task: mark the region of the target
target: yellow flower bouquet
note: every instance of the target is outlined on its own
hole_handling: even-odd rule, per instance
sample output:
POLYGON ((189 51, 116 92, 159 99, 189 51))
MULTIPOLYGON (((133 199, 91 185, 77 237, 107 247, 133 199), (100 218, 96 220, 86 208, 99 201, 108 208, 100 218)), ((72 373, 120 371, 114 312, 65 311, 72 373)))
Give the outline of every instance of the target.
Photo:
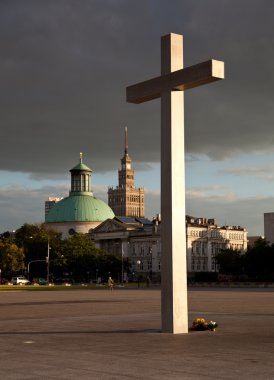
POLYGON ((215 331, 218 326, 217 322, 211 321, 209 323, 203 318, 196 318, 193 322, 191 329, 191 330, 196 331, 201 331, 208 330, 215 331))

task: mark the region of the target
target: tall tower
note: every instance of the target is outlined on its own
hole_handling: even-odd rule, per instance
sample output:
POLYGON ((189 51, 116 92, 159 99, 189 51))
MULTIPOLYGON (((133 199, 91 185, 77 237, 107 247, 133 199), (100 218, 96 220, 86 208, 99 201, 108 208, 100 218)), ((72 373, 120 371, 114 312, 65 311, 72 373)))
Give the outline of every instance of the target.
POLYGON ((45 217, 46 217, 53 206, 58 202, 64 198, 56 197, 48 197, 48 199, 49 200, 45 201, 45 217))
POLYGON ((127 127, 125 127, 124 146, 124 155, 121 160, 121 168, 118 172, 118 176, 119 184, 116 188, 109 187, 108 192, 108 204, 112 209, 116 216, 144 217, 144 188, 135 188, 134 183, 134 171, 131 166, 131 159, 128 153, 128 138, 127 127))

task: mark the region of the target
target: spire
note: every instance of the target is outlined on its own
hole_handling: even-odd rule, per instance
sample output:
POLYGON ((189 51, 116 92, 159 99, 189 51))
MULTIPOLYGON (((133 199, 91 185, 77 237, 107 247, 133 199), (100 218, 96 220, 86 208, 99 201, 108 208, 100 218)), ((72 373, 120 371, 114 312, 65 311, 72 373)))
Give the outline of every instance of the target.
POLYGON ((83 154, 84 153, 80 152, 80 163, 82 163, 83 159, 83 154))
POLYGON ((125 127, 125 151, 124 149, 125 155, 128 155, 128 138, 127 127, 125 127))

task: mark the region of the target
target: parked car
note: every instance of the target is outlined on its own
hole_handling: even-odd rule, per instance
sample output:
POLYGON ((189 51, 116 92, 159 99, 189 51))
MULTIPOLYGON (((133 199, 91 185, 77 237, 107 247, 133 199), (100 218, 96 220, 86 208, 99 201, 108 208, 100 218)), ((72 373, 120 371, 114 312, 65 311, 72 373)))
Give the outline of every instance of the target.
POLYGON ((38 278, 33 278, 32 283, 34 285, 47 285, 48 283, 46 279, 44 278, 40 278, 40 277, 38 278))
POLYGON ((4 285, 11 285, 12 284, 10 280, 9 282, 9 280, 5 278, 1 278, 1 284, 4 285))
POLYGON ((69 278, 57 278, 55 279, 54 280, 54 284, 59 285, 71 286, 73 283, 74 282, 73 279, 69 278))
POLYGON ((29 280, 23 276, 18 276, 16 277, 12 277, 12 280, 11 281, 13 285, 25 285, 30 284, 29 280))

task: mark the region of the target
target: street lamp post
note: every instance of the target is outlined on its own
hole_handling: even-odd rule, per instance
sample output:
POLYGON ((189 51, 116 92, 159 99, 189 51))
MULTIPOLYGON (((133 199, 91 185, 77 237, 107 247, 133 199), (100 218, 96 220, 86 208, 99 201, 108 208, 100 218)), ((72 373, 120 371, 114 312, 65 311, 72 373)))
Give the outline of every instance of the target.
POLYGON ((124 268, 123 259, 124 255, 123 246, 123 242, 122 244, 122 249, 121 253, 122 259, 122 286, 124 282, 124 268))
POLYGON ((47 240, 47 255, 46 259, 47 267, 47 282, 49 285, 49 272, 50 266, 49 268, 50 263, 49 258, 50 247, 49 242, 49 237, 47 240))
POLYGON ((150 246, 149 250, 151 263, 150 268, 150 279, 152 283, 153 273, 153 259, 152 250, 152 246, 150 246))
POLYGON ((27 266, 28 280, 30 280, 30 264, 37 262, 45 262, 47 261, 42 259, 40 260, 33 260, 29 262, 28 262, 27 266))
POLYGON ((141 260, 137 260, 137 262, 136 262, 138 266, 138 275, 137 279, 138 283, 138 289, 140 286, 140 272, 141 260))

